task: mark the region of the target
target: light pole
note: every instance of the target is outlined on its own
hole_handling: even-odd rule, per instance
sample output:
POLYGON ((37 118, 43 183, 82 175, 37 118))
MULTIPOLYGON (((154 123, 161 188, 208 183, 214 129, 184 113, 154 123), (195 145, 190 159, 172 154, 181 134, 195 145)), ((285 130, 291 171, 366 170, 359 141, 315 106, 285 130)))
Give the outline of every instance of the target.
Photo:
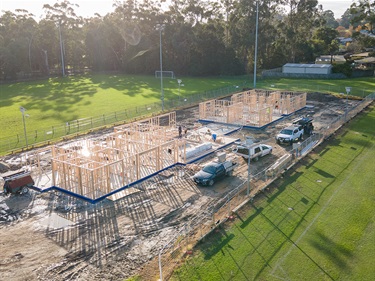
POLYGON ((345 87, 347 95, 346 94, 346 99, 345 114, 345 120, 347 119, 348 103, 348 96, 351 90, 351 87, 345 87))
POLYGON ((61 31, 61 21, 59 21, 59 31, 60 47, 61 56, 62 68, 62 76, 65 77, 65 67, 64 58, 63 45, 61 31))
POLYGON ((180 79, 177 80, 179 86, 178 90, 179 100, 181 98, 180 93, 180 87, 185 85, 180 83, 182 83, 182 80, 180 79))
POLYGON ((257 54, 258 36, 258 17, 259 7, 259 3, 260 2, 256 1, 256 26, 255 43, 255 47, 254 64, 254 79, 253 77, 254 83, 254 90, 256 87, 256 77, 257 59, 257 54))
POLYGON ((247 190, 247 196, 249 196, 250 192, 250 148, 249 146, 248 157, 248 175, 247 190))
POLYGON ((179 86, 178 90, 178 94, 180 97, 180 88, 182 81, 183 80, 179 79, 177 81, 179 86))
POLYGON ((165 26, 164 24, 157 24, 156 26, 156 30, 158 30, 160 35, 160 70, 161 88, 161 95, 162 111, 164 111, 164 98, 163 81, 163 73, 162 56, 162 31, 164 30, 165 26))
POLYGON ((28 143, 26 130, 25 117, 25 113, 26 109, 24 107, 20 106, 20 110, 22 114, 23 121, 24 133, 26 144, 26 148, 28 148, 28 143))

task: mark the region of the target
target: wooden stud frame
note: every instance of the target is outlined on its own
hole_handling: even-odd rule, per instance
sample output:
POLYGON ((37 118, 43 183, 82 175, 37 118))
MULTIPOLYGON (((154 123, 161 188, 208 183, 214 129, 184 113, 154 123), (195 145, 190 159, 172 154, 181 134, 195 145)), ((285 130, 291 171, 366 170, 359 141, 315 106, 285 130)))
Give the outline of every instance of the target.
POLYGON ((270 91, 250 90, 232 95, 231 101, 225 100, 212 100, 200 103, 199 108, 200 119, 209 120, 217 122, 253 126, 260 127, 272 122, 274 117, 278 118, 284 114, 290 114, 306 106, 306 93, 283 92, 275 91, 270 91))
POLYGON ((113 133, 104 136, 97 140, 82 140, 63 146, 52 146, 52 175, 53 185, 60 187, 74 193, 82 195, 91 199, 95 199, 159 171, 176 163, 186 159, 186 140, 178 138, 178 128, 176 128, 176 112, 170 113, 125 125, 115 127, 113 133))

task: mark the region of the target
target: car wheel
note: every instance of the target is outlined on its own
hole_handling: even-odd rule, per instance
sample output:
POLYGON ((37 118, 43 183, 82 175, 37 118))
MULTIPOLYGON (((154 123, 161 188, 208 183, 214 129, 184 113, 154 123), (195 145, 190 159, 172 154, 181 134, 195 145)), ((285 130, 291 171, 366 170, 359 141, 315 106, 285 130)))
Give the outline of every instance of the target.
POLYGON ((29 190, 27 186, 24 186, 21 191, 21 194, 27 194, 29 190))
POLYGON ((254 158, 254 160, 255 162, 259 160, 259 157, 258 156, 254 158))
POLYGON ((278 143, 276 144, 281 144, 280 140, 275 141, 278 143))
POLYGON ((229 171, 227 175, 229 176, 233 176, 233 171, 230 171, 230 173, 229 171))
POLYGON ((212 186, 214 184, 214 180, 210 180, 208 183, 209 186, 212 186))
POLYGON ((299 136, 299 141, 303 140, 302 139, 302 135, 299 136))

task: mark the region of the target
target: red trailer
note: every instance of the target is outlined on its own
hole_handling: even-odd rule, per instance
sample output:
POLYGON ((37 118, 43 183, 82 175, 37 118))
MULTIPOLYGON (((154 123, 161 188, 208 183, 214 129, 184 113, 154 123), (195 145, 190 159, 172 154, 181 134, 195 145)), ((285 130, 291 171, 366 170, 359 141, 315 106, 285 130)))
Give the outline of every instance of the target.
POLYGON ((3 178, 5 182, 3 188, 5 194, 11 193, 12 194, 24 194, 28 193, 30 187, 34 186, 34 182, 29 172, 23 171, 6 176, 3 177, 3 178))

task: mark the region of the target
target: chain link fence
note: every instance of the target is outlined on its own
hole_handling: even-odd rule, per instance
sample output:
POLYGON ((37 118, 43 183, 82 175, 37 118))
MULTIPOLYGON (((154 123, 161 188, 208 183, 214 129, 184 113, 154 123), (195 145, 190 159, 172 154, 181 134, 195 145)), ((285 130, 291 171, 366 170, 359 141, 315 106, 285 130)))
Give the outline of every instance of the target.
MULTIPOLYGON (((181 264, 186 256, 191 254, 195 245, 210 235, 212 231, 217 231, 218 227, 225 222, 234 218, 232 215, 248 202, 254 200, 254 197, 265 189, 276 179, 295 164, 315 147, 330 137, 340 128, 354 117, 366 107, 374 101, 375 97, 375 93, 368 96, 356 106, 349 109, 347 113, 335 119, 326 128, 322 128, 322 133, 317 133, 312 135, 301 143, 295 144, 291 152, 280 157, 278 161, 257 174, 251 176, 250 185, 246 179, 241 184, 221 198, 207 207, 199 216, 193 218, 183 226, 174 239, 161 247, 158 259, 159 274, 160 274, 159 280, 168 280, 177 266, 181 264)), ((152 278, 152 276, 145 276, 145 278, 152 278)))

